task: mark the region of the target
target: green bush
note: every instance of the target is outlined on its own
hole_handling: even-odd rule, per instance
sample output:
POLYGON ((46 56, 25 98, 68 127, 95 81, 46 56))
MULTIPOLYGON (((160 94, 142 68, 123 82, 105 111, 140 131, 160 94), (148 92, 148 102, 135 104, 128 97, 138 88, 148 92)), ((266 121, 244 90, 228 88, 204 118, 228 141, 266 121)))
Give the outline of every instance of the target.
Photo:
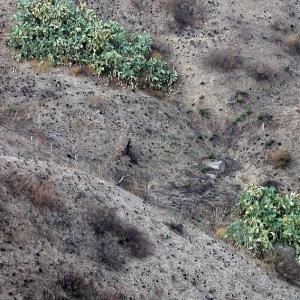
POLYGON ((146 33, 135 35, 131 35, 118 23, 114 21, 103 22, 99 20, 93 11, 87 8, 85 4, 76 5, 72 0, 17 0, 17 9, 14 16, 15 22, 11 30, 8 45, 13 49, 18 60, 28 59, 47 60, 54 65, 59 65, 69 63, 89 66, 99 75, 105 74, 112 76, 129 85, 147 87, 157 89, 165 89, 170 88, 177 78, 177 73, 169 68, 166 63, 157 58, 151 58, 151 37, 146 33))
POLYGON ((237 244, 245 247, 257 255, 262 257, 273 249, 276 245, 291 246, 295 251, 297 259, 300 263, 300 196, 294 193, 283 195, 278 194, 274 188, 249 186, 239 198, 237 204, 236 209, 239 219, 230 225, 225 236, 231 239, 237 244))

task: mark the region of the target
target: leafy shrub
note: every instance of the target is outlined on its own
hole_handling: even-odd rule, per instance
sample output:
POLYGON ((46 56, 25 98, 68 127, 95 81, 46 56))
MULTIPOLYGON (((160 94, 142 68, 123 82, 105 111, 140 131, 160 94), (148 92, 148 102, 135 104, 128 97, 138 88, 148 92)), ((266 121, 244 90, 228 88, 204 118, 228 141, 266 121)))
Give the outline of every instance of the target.
POLYGON ((86 65, 92 68, 97 75, 106 74, 116 78, 129 85, 147 87, 157 89, 169 88, 178 79, 175 71, 168 68, 167 64, 159 58, 150 58, 152 38, 146 33, 135 35, 129 35, 125 28, 115 21, 109 21, 105 23, 97 19, 96 14, 84 4, 77 5, 71 0, 17 0, 17 11, 14 17, 16 22, 11 30, 8 45, 15 51, 15 55, 18 60, 33 59, 40 61, 47 60, 54 65, 58 65, 70 63, 78 65, 86 65))
POLYGON ((231 239, 237 244, 245 247, 259 256, 263 256, 271 251, 276 246, 282 245, 290 247, 295 250, 297 260, 300 262, 300 196, 294 193, 283 195, 278 194, 274 188, 249 186, 239 198, 236 207, 236 211, 238 215, 239 219, 231 224, 225 236, 231 239))

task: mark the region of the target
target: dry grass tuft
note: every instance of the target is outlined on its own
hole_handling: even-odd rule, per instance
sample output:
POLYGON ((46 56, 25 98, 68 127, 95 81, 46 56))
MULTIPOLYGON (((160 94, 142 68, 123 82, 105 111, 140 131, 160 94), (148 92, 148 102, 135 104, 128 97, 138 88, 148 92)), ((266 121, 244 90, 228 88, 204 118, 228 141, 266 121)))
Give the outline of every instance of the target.
POLYGON ((154 58, 161 58, 162 56, 162 55, 157 49, 153 49, 151 53, 151 57, 154 58))
POLYGON ((277 168, 283 168, 287 166, 291 160, 291 157, 288 151, 286 150, 281 149, 277 149, 275 150, 270 152, 269 157, 270 160, 274 163, 277 168))
POLYGON ((35 206, 36 207, 40 210, 42 211, 46 209, 53 210, 57 209, 58 205, 54 199, 54 186, 53 181, 50 176, 48 178, 39 183, 35 188, 35 192, 32 201, 35 206))
POLYGON ((69 68, 68 73, 71 76, 77 77, 80 76, 95 76, 97 75, 93 69, 91 67, 83 65, 84 66, 74 65, 69 68))
POLYGON ((101 95, 91 95, 87 97, 87 101, 89 104, 90 108, 99 109, 101 109, 103 105, 103 103, 105 100, 105 98, 101 95))
POLYGON ((31 67, 32 68, 36 70, 41 72, 45 72, 49 70, 52 66, 52 64, 47 60, 39 61, 35 60, 31 60, 29 63, 31 67))
POLYGON ((284 44, 295 54, 300 54, 300 34, 290 34, 292 35, 288 35, 284 41, 284 44))
POLYGON ((71 67, 68 72, 68 74, 71 76, 73 76, 78 77, 76 76, 84 75, 85 72, 84 72, 83 68, 79 66, 74 66, 76 67, 71 67))
POLYGON ((129 140, 128 135, 127 133, 121 133, 119 137, 114 146, 112 153, 112 159, 115 161, 119 160, 123 155, 124 151, 124 150, 128 144, 129 140))
POLYGON ((61 203, 57 202, 54 198, 54 187, 53 180, 49 177, 40 181, 37 180, 29 176, 26 176, 19 171, 14 169, 4 180, 7 187, 11 194, 16 197, 22 197, 27 200, 30 200, 33 205, 41 212, 45 212, 48 210, 58 210, 58 211, 62 209, 61 203))
POLYGON ((224 226, 226 225, 222 226, 217 226, 214 231, 214 238, 220 240, 224 239, 225 234, 228 228, 228 226, 224 226))

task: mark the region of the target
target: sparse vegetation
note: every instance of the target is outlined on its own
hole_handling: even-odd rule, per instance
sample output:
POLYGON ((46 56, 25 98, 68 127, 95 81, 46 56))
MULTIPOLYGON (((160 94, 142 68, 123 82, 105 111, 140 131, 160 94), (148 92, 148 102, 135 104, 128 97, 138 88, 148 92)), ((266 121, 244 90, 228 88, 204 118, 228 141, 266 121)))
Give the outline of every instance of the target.
POLYGON ((247 117, 248 115, 249 117, 252 113, 252 112, 249 108, 248 110, 242 113, 234 119, 232 123, 233 125, 237 125, 239 123, 244 121, 247 117))
POLYGON ((243 194, 239 196, 236 208, 236 213, 238 217, 237 221, 231 224, 225 236, 230 238, 237 244, 245 247, 258 256, 263 257, 268 253, 273 250, 274 247, 279 245, 292 247, 295 251, 297 259, 300 263, 300 196, 294 193, 283 195, 278 194, 274 188, 251 186, 246 188, 243 194))
POLYGON ((243 59, 241 55, 239 50, 235 48, 226 48, 224 49, 215 49, 210 51, 207 56, 206 60, 207 64, 221 71, 228 72, 237 69, 242 65, 243 61, 243 59))
POLYGON ((294 46, 284 45, 284 37, 300 29, 295 3, 280 1, 258 5, 246 1, 232 2, 201 0, 100 0, 14 0, 13 4, 9 1, 2 0, 0 29, 1 61, 0 150, 0 224, 1 250, 0 299, 48 300, 145 299, 183 299, 197 297, 227 299, 257 299, 264 298, 297 299, 299 290, 265 271, 265 261, 271 255, 277 273, 292 282, 300 280, 299 265, 299 252, 294 245, 299 244, 299 214, 295 213, 296 199, 280 200, 284 191, 299 191, 299 149, 298 140, 300 107, 297 101, 300 79, 297 63, 300 56, 292 56, 294 46), (146 78, 150 60, 158 59, 171 72, 164 59, 177 66, 182 76, 178 85, 167 93, 171 85, 159 82, 162 87, 152 87, 146 78), (262 196, 255 190, 250 204, 240 203, 232 215, 236 190, 254 180, 262 187, 274 187, 275 197, 269 192, 262 196), (35 23, 21 17, 11 24, 9 20, 18 2, 47 9, 30 10, 28 15, 35 16, 35 23), (284 170, 270 155, 279 148, 290 153, 291 159, 284 170), (271 31, 270 24, 277 18, 283 20, 287 30, 271 31), (11 28, 20 47, 4 47, 11 28), (257 67, 265 63, 277 72, 269 77, 257 67), (59 3, 71 3, 74 15, 63 9, 51 9, 59 3), (147 41, 137 41, 137 36, 148 38, 143 29, 154 35, 154 46, 147 41), (23 64, 12 60, 11 54, 19 55, 24 50, 23 64), (203 61, 215 50, 218 61, 203 61), (263 263, 248 256, 249 252, 263 259, 263 263), (50 61, 49 54, 57 53, 56 62, 50 61), (234 247, 226 247, 225 241, 235 243, 234 247), (39 53, 41 49, 48 51, 45 58, 39 53), (173 4, 172 9, 164 9, 167 2, 173 4), (196 13, 199 2, 205 8, 196 13), (145 45, 146 49, 132 49, 138 45, 145 45), (95 9, 92 18, 87 7, 95 9), (33 48, 24 49, 29 41, 33 48), (29 59, 26 54, 41 58, 29 59), (17 25, 22 32, 14 32, 17 25), (141 70, 140 65, 146 63, 145 69, 141 70), (253 73, 249 70, 253 62, 253 73))
POLYGON ((291 157, 288 151, 283 149, 278 149, 271 151, 269 155, 270 160, 274 163, 277 168, 283 168, 287 166, 291 160, 291 157))
POLYGON ((15 16, 15 23, 11 30, 8 45, 15 50, 15 55, 18 60, 26 59, 41 62, 46 60, 53 65, 72 64, 82 66, 86 65, 90 67, 99 75, 106 74, 116 78, 129 85, 147 87, 155 89, 169 89, 177 78, 176 72, 172 70, 159 58, 151 57, 151 37, 146 33, 130 36, 126 29, 114 21, 103 22, 97 19, 95 13, 83 4, 76 6, 72 0, 49 0, 43 1, 17 0, 17 12, 15 16))
POLYGON ((13 115, 15 115, 16 114, 18 110, 16 105, 14 104, 10 105, 9 105, 7 109, 8 114, 13 115))

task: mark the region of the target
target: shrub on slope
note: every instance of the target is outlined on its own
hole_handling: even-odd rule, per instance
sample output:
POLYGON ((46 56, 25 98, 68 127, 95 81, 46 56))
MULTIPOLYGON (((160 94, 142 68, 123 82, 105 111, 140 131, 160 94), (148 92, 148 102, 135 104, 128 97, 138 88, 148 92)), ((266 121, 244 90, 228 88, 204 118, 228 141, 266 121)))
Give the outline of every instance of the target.
POLYGON ((245 191, 239 198, 236 209, 239 218, 236 222, 232 223, 227 232, 227 237, 230 237, 237 244, 246 247, 258 255, 263 256, 272 250, 273 248, 281 245, 290 247, 295 251, 297 260, 300 262, 300 196, 294 193, 283 195, 278 194, 274 188, 250 186, 245 191))
POLYGON ((16 57, 20 60, 25 59, 48 60, 54 65, 70 63, 90 66, 98 75, 105 74, 115 77, 126 84, 159 89, 167 89, 176 81, 177 75, 175 71, 170 69, 165 62, 158 58, 151 58, 151 37, 145 33, 137 35, 129 35, 125 28, 115 21, 109 21, 105 23, 98 19, 94 12, 87 8, 85 4, 76 5, 72 0, 17 0, 17 10, 14 16, 15 23, 11 30, 8 44, 15 52, 16 57))

